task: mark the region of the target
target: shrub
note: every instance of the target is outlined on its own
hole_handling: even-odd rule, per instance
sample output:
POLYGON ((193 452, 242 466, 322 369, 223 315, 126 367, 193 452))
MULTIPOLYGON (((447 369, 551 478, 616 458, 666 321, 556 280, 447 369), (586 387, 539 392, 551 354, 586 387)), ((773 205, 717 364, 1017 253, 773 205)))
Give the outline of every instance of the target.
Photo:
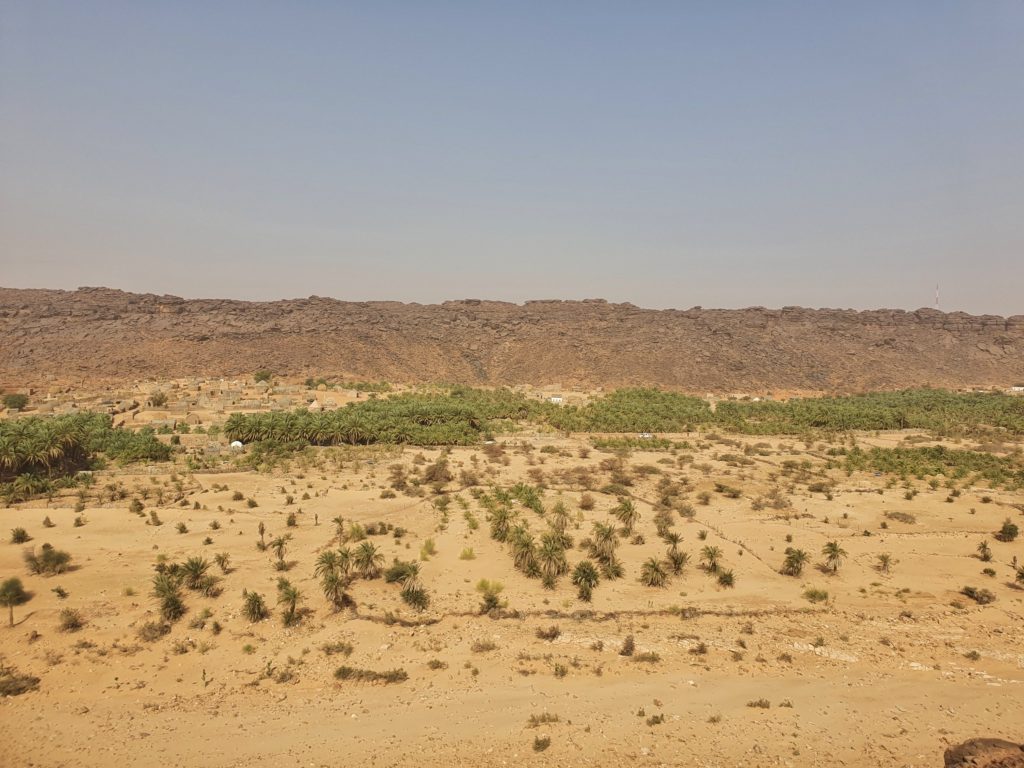
POLYGON ((538 628, 535 633, 536 638, 551 642, 558 638, 561 634, 560 628, 556 625, 553 625, 547 628, 538 628))
POLYGON ((627 657, 631 657, 634 653, 635 649, 635 641, 634 636, 631 634, 625 637, 621 648, 619 651, 619 655, 627 657))
POLYGON ((24 559, 29 569, 33 574, 44 575, 54 575, 63 573, 68 569, 71 559, 71 555, 64 551, 58 550, 47 543, 43 543, 40 554, 36 554, 35 549, 24 552, 24 559))
POLYGON ((761 698, 755 700, 749 701, 746 706, 753 708, 759 708, 768 709, 771 705, 767 699, 761 698))
POLYGON ((966 596, 969 597, 979 604, 983 605, 991 603, 995 601, 995 596, 990 590, 976 588, 972 586, 965 586, 960 592, 966 596))
POLYGON ((377 683, 389 684, 403 682, 408 679, 408 673, 403 669, 398 668, 383 672, 355 668, 347 666, 341 666, 335 671, 334 676, 336 680, 343 681, 377 683))
POLYGON ((3 396, 4 407, 9 410, 14 411, 21 411, 27 406, 29 399, 27 395, 20 393, 8 393, 3 396))
POLYGON ((137 632, 137 636, 142 640, 146 642, 152 642, 164 636, 169 633, 171 629, 171 625, 166 622, 154 622, 150 621, 142 625, 137 632))
POLYGON ((26 543, 31 540, 32 537, 28 534, 25 528, 21 527, 17 527, 11 530, 11 544, 21 544, 26 543))
POLYGON ((338 654, 341 654, 347 657, 352 653, 354 649, 351 643, 343 641, 337 641, 332 643, 326 643, 321 646, 321 649, 325 655, 330 656, 338 654))
POLYGON ((475 640, 471 646, 471 651, 474 653, 483 653, 492 651, 497 649, 497 644, 490 640, 475 640))
POLYGON ((551 740, 550 736, 544 735, 546 736, 535 736, 533 743, 533 750, 536 752, 542 752, 550 748, 551 740))
POLYGON ((804 598, 813 603, 820 603, 828 600, 829 595, 827 591, 825 590, 813 588, 808 588, 803 594, 804 598))
POLYGON ((1003 523, 999 531, 994 534, 994 537, 1001 542, 1012 542, 1019 536, 1019 529, 1017 525, 1012 522, 1010 518, 1006 518, 1003 523))
POLYGON ((77 610, 69 608, 61 609, 59 616, 58 630, 64 632, 74 632, 79 630, 84 626, 85 620, 81 613, 77 610))

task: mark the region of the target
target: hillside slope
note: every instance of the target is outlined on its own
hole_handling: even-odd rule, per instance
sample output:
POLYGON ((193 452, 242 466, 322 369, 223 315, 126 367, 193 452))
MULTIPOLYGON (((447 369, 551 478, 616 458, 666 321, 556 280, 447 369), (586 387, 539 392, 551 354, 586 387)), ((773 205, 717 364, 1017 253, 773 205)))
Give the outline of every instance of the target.
POLYGON ((786 308, 651 310, 599 300, 512 303, 468 300, 426 305, 385 302, 343 302, 321 297, 271 302, 192 300, 98 288, 70 291, 0 289, 0 386, 33 386, 195 375, 242 375, 264 367, 282 375, 329 375, 401 382, 458 382, 472 384, 595 385, 652 384, 698 392, 842 391, 913 386, 1007 385, 1024 379, 1024 317, 976 316, 925 309, 913 312, 786 308))

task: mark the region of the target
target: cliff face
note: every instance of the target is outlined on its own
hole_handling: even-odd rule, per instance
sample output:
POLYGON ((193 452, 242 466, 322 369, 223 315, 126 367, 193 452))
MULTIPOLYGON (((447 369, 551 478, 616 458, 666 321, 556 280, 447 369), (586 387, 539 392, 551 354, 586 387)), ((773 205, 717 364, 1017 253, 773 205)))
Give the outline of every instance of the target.
POLYGON ((271 302, 185 299, 96 288, 73 291, 0 289, 0 385, 30 386, 200 375, 243 375, 264 367, 282 375, 331 375, 401 382, 458 382, 471 384, 656 385, 700 392, 788 390, 842 391, 913 386, 1004 385, 1024 380, 1024 317, 977 316, 926 309, 857 311, 828 309, 652 310, 601 301, 535 301, 524 304, 471 300, 424 305, 389 302, 343 302, 321 297, 271 302))

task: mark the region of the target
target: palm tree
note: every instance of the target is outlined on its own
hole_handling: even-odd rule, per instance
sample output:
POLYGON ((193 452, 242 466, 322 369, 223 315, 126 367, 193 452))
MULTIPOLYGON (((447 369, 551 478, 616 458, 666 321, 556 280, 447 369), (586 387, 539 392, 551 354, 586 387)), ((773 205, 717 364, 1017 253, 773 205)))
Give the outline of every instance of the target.
POLYGON ((174 621, 182 616, 186 610, 181 598, 180 587, 178 579, 169 573, 158 573, 153 580, 153 594, 160 602, 160 610, 162 618, 166 621, 174 621))
POLYGON ((826 565, 831 569, 833 573, 837 572, 839 566, 848 553, 841 548, 840 544, 836 541, 826 543, 822 550, 822 554, 826 559, 826 565))
POLYGON ((281 578, 278 583, 278 604, 284 606, 284 611, 282 615, 282 619, 285 626, 290 626, 296 622, 298 604, 302 597, 301 591, 285 579, 281 578))
POLYGON ((290 533, 276 538, 270 542, 269 547, 275 554, 278 559, 278 570, 285 570, 286 563, 284 558, 287 551, 287 546, 292 537, 290 533))
POLYGON ((321 587, 325 597, 331 604, 334 611, 336 611, 352 600, 347 593, 347 591, 351 584, 351 578, 341 573, 340 570, 331 570, 324 572, 321 576, 321 587))
POLYGON ((364 579, 374 579, 379 576, 384 559, 382 554, 380 553, 375 545, 368 541, 363 541, 356 549, 353 555, 353 564, 360 576, 364 579))
POLYGON ((24 588, 20 579, 13 577, 4 581, 0 586, 0 606, 5 606, 9 608, 9 626, 14 627, 13 609, 15 605, 19 605, 30 599, 30 595, 24 588))
POLYGON ((585 602, 590 602, 592 598, 592 592, 599 582, 599 577, 598 570, 590 560, 581 560, 573 570, 572 577, 572 582, 578 589, 578 598, 585 602))
POLYGON ((988 540, 984 540, 977 546, 977 552, 980 559, 985 562, 988 562, 992 560, 992 555, 988 540))
POLYGON ((243 613, 250 622, 253 623, 263 620, 269 613, 262 595, 254 592, 250 592, 243 590, 244 605, 243 606, 243 613))
POLYGON ((506 542, 510 534, 511 525, 516 513, 510 508, 506 506, 497 506, 490 514, 491 537, 495 540, 503 543, 506 542))
POLYGON ((546 533, 541 536, 541 545, 537 554, 537 561, 544 584, 547 588, 553 588, 558 577, 564 574, 570 569, 557 534, 546 533))
POLYGON ((719 566, 719 561, 722 555, 720 547, 708 545, 702 548, 701 553, 701 559, 704 564, 705 569, 710 573, 717 573, 719 566))
POLYGON ((785 557, 782 569, 782 574, 793 576, 800 576, 804 567, 809 560, 809 555, 803 550, 791 548, 785 549, 785 557))
POLYGON ((640 517, 639 512, 631 500, 623 498, 617 506, 611 511, 623 526, 623 532, 627 535, 631 534, 640 517))
POLYGON ((682 540, 682 535, 673 531, 667 531, 662 536, 663 541, 669 546, 670 551, 674 551, 678 549, 678 547, 682 540))
POLYGON ((651 557, 642 564, 640 581, 647 586, 652 587, 662 587, 667 583, 668 575, 663 565, 658 559, 651 557))
POLYGON ((186 585, 189 589, 196 590, 200 589, 203 584, 203 580, 210 566, 209 562, 204 558, 200 556, 193 556, 186 559, 183 567, 183 571, 186 585))
POLYGON ((535 540, 525 525, 517 525, 510 533, 508 537, 511 541, 513 564, 519 570, 528 575, 537 571, 537 554, 535 540))
POLYGON ((877 567, 880 572, 885 573, 889 573, 893 560, 892 555, 888 553, 881 553, 877 555, 877 567))
POLYGON ((682 572, 689 560, 689 554, 674 548, 669 548, 666 555, 667 564, 674 575, 678 575, 682 572))
POLYGON ((595 522, 593 526, 593 542, 591 548, 591 553, 594 558, 601 562, 610 561, 614 556, 615 550, 618 545, 614 527, 606 523, 595 522))
POLYGON ((346 548, 338 551, 330 550, 322 552, 318 558, 315 568, 315 575, 321 579, 321 589, 335 611, 352 600, 346 592, 351 584, 351 578, 349 574, 350 564, 350 551, 346 548))

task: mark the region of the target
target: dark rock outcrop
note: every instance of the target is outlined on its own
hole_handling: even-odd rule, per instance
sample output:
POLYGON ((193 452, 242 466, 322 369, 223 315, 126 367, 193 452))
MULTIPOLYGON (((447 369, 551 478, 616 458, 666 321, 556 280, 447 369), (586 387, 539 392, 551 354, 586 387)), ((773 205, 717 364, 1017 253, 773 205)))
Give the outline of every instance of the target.
POLYGON ((1024 768, 1024 745, 998 739, 978 738, 947 749, 944 756, 944 768, 1024 768))
POLYGON ((0 382, 7 386, 91 383, 137 378, 200 375, 243 375, 263 367, 283 375, 330 375, 407 382, 449 381, 474 384, 657 385, 697 392, 848 391, 915 386, 1005 385, 1024 381, 1024 317, 979 316, 924 309, 915 311, 782 308, 652 310, 601 301, 534 301, 521 304, 473 299, 426 305, 391 302, 344 302, 322 297, 269 302, 194 300, 97 288, 70 291, 0 289, 0 382))

